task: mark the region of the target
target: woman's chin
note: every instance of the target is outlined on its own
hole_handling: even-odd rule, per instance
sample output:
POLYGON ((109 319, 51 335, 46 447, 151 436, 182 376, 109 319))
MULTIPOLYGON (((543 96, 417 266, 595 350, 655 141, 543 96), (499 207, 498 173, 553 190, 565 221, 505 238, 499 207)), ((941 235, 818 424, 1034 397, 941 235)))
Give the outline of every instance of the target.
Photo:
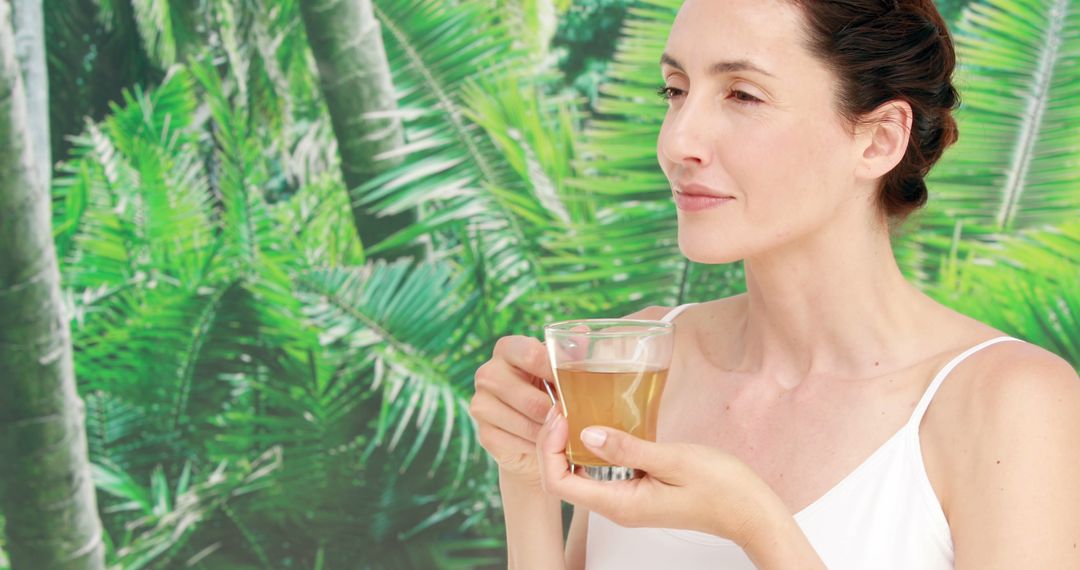
POLYGON ((773 225, 767 226, 756 224, 685 223, 680 218, 677 241, 681 252, 688 260, 703 264, 724 264, 738 262, 756 258, 772 251, 797 243, 815 230, 826 228, 830 222, 823 222, 818 226, 787 224, 782 230, 773 225))
POLYGON ((705 264, 722 264, 738 262, 745 258, 744 252, 730 247, 726 247, 720 244, 712 244, 696 243, 684 244, 681 239, 679 245, 681 253, 688 259, 696 263, 705 264))

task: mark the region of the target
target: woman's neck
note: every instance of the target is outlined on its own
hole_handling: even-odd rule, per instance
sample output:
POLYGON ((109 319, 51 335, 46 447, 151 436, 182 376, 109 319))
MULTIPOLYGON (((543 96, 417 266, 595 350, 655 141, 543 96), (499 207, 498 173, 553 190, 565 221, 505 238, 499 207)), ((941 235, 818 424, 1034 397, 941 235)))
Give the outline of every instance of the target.
POLYGON ((909 364, 911 352, 920 350, 920 328, 936 305, 904 279, 893 256, 887 229, 856 231, 842 220, 828 226, 782 250, 774 250, 745 262, 747 290, 744 318, 731 355, 735 370, 769 376, 789 390, 810 377, 866 378, 909 364))

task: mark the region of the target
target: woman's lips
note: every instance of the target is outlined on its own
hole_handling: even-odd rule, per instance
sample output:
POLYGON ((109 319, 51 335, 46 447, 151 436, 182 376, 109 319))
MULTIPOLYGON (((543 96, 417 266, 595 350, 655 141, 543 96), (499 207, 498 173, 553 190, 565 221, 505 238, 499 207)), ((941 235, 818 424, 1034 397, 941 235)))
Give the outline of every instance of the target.
POLYGON ((675 193, 675 202, 678 209, 685 211, 698 211, 720 207, 735 199, 731 197, 722 197, 702 195, 688 194, 677 191, 675 193))

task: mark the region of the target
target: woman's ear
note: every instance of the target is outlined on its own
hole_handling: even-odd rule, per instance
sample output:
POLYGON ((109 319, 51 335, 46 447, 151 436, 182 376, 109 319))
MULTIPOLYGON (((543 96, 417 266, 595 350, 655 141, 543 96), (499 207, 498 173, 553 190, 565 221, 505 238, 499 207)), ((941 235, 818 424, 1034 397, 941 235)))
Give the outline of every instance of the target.
POLYGON ((895 167, 903 158, 908 146, 913 116, 909 103, 901 100, 893 100, 883 104, 865 116, 856 129, 856 151, 860 153, 856 158, 856 178, 873 180, 885 175, 895 167))

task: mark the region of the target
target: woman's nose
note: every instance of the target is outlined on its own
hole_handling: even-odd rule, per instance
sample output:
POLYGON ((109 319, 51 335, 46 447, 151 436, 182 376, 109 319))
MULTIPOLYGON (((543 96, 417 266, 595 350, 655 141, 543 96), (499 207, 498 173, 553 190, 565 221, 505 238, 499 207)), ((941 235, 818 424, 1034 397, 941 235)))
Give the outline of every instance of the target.
POLYGON ((698 166, 708 165, 711 161, 711 149, 710 140, 715 137, 700 113, 694 113, 689 97, 680 108, 669 111, 662 126, 659 141, 659 150, 662 159, 677 164, 692 164, 698 166))

